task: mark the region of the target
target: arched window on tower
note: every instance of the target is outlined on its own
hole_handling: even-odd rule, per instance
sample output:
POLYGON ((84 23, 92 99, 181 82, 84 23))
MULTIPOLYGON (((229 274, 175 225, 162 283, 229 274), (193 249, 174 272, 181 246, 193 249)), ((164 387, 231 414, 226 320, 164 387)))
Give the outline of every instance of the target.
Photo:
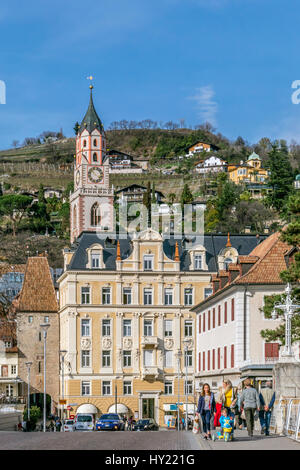
POLYGON ((93 153, 93 162, 97 162, 98 161, 97 154, 98 153, 93 153))
POLYGON ((98 203, 94 203, 91 209, 91 226, 99 226, 101 221, 100 207, 98 203))
POLYGON ((97 139, 94 139, 93 143, 94 147, 97 147, 97 139))
POLYGON ((85 140, 83 140, 83 147, 85 148, 87 144, 87 141, 85 140))
POLYGON ((226 259, 225 257, 224 263, 224 267, 227 272, 228 268, 229 264, 233 263, 233 259, 229 257, 227 257, 226 259))

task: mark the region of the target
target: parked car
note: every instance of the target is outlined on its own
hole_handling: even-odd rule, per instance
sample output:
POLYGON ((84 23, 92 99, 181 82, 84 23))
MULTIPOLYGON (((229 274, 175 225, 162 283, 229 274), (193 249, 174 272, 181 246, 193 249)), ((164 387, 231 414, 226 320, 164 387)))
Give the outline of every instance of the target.
POLYGON ((124 430, 124 422, 123 420, 118 414, 114 413, 110 413, 106 414, 103 414, 96 422, 96 431, 103 430, 124 430))
POLYGON ((92 414, 77 414, 75 418, 74 430, 77 431, 93 431, 94 429, 94 415, 92 414))
POLYGON ((134 431, 155 431, 159 430, 159 427, 155 420, 151 418, 147 419, 141 419, 136 422, 133 428, 134 431))
POLYGON ((66 419, 64 422, 64 427, 63 431, 66 432, 73 432, 75 429, 74 420, 72 419, 66 419))

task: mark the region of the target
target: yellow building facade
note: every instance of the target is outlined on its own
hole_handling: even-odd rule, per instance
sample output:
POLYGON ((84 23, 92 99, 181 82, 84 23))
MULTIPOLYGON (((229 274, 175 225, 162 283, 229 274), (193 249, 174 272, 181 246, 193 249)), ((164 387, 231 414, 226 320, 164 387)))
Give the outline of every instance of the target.
POLYGON ((257 154, 253 152, 248 158, 246 162, 244 163, 241 162, 240 165, 228 165, 228 172, 230 180, 237 184, 248 183, 261 184, 265 184, 268 178, 268 171, 262 167, 261 158, 257 154))
POLYGON ((177 404, 179 395, 181 414, 185 411, 188 399, 188 412, 194 415, 194 406, 197 402, 194 377, 195 363, 195 315, 189 311, 191 306, 204 299, 209 283, 210 274, 205 266, 204 248, 198 245, 190 250, 190 264, 202 262, 201 270, 194 264, 189 272, 184 272, 180 269, 179 246, 175 241, 171 247, 172 259, 165 254, 163 245, 166 244, 161 235, 150 228, 131 240, 116 241, 112 248, 103 240, 97 240, 97 234, 83 233, 79 240, 80 251, 65 250, 65 271, 60 280, 60 348, 66 351, 64 377, 64 394, 68 404, 72 405, 71 414, 75 414, 81 404, 93 404, 98 415, 117 409, 120 413, 137 418, 152 417, 161 425, 167 425, 169 419, 176 414, 171 405, 177 404), (109 252, 116 252, 115 270, 101 268, 109 252), (74 269, 79 259, 86 264, 80 269, 74 269), (124 259, 124 251, 129 255, 124 259))

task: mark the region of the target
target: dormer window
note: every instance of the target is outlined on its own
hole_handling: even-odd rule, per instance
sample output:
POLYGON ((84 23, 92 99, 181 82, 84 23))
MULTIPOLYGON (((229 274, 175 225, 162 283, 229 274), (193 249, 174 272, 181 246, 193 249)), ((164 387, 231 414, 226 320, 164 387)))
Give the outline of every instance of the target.
POLYGON ((153 271, 153 255, 145 255, 144 258, 144 264, 143 262, 144 267, 144 271, 153 271))
POLYGON ((228 270, 228 266, 232 263, 233 263, 233 259, 231 258, 225 258, 224 263, 224 267, 226 271, 228 270))
POLYGON ((91 255, 91 267, 94 268, 99 268, 100 266, 100 253, 96 252, 92 252, 91 255))
POLYGON ((203 268, 202 258, 202 254, 198 254, 196 253, 194 257, 194 269, 197 270, 202 270, 203 268))

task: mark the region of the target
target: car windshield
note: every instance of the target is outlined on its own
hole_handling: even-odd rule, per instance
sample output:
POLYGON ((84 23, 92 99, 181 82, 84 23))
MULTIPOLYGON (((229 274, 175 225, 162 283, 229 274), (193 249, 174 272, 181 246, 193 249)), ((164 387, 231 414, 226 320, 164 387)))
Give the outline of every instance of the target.
POLYGON ((80 415, 77 417, 77 421, 80 422, 92 422, 92 416, 86 415, 80 415))
POLYGON ((137 424, 140 425, 148 425, 150 421, 147 419, 141 419, 143 420, 138 420, 137 424))
POLYGON ((119 418, 120 417, 116 414, 105 414, 101 416, 100 420, 118 420, 119 418))
POLYGON ((73 420, 66 420, 65 423, 67 425, 73 425, 73 420))

